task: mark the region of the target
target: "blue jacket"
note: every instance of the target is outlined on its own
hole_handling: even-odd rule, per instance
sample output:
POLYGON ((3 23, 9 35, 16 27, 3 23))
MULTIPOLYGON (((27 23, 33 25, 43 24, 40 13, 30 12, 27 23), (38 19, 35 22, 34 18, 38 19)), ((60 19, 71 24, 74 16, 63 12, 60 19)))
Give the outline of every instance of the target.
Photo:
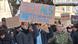
POLYGON ((73 32, 72 35, 73 44, 78 44, 78 30, 77 32, 73 32))
MULTIPOLYGON (((42 44, 48 44, 48 40, 50 35, 52 35, 51 31, 48 33, 44 32, 46 31, 41 30, 41 32, 42 44)), ((38 34, 37 35, 38 30, 34 24, 33 27, 32 27, 34 31, 34 43, 36 44, 36 40, 37 42, 36 38, 38 34)))

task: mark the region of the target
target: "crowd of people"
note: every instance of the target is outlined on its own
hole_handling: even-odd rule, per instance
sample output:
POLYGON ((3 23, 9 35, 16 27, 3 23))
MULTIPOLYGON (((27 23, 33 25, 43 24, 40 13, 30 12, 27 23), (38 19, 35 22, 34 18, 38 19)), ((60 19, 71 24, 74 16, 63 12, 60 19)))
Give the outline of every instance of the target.
POLYGON ((48 31, 44 31, 47 30, 43 28, 42 25, 43 24, 37 23, 33 23, 35 24, 26 22, 21 22, 21 25, 16 27, 10 28, 7 27, 6 22, 6 18, 2 18, 2 25, 0 27, 0 44, 78 44, 78 34, 77 36, 78 32, 78 24, 74 24, 71 26, 64 27, 63 23, 62 25, 60 21, 59 20, 56 24, 56 21, 54 25, 44 24, 48 26, 48 31))

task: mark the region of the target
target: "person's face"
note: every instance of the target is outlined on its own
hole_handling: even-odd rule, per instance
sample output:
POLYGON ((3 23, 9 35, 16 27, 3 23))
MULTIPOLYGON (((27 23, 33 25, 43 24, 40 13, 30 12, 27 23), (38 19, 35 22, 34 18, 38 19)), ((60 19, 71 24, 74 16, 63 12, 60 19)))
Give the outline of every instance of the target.
POLYGON ((23 27, 21 28, 28 29, 28 23, 23 23, 25 24, 21 26, 23 27))
POLYGON ((6 22, 4 21, 3 20, 2 25, 6 25, 6 22))
POLYGON ((32 32, 33 30, 32 26, 31 25, 29 28, 32 32))
POLYGON ((63 26, 59 24, 59 25, 56 26, 57 32, 62 32, 63 30, 63 26))
POLYGON ((72 29, 68 29, 69 32, 72 32, 72 29))
POLYGON ((40 27, 41 26, 37 25, 37 28, 40 29, 40 27))
POLYGON ((77 31, 77 30, 74 26, 72 29, 73 31, 77 31))
POLYGON ((40 29, 40 25, 36 25, 37 29, 40 29))

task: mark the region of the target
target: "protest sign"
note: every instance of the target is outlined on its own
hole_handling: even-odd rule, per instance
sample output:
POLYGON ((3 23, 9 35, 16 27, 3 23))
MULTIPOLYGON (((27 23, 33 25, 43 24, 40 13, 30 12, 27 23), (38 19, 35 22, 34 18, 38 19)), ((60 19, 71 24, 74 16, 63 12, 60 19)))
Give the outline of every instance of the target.
POLYGON ((78 23, 78 15, 72 15, 71 18, 71 23, 74 24, 78 23))
POLYGON ((52 5, 41 4, 29 3, 23 2, 20 7, 20 20, 23 21, 27 22, 25 21, 29 22, 42 23, 46 23, 53 24, 54 23, 54 19, 55 7, 52 5))
POLYGON ((62 14, 61 15, 61 20, 69 20, 70 18, 70 14, 68 13, 64 13, 62 14))
POLYGON ((16 17, 8 18, 6 19, 6 23, 8 28, 12 28, 15 27, 20 26, 19 16, 18 18, 18 16, 14 16, 16 17))

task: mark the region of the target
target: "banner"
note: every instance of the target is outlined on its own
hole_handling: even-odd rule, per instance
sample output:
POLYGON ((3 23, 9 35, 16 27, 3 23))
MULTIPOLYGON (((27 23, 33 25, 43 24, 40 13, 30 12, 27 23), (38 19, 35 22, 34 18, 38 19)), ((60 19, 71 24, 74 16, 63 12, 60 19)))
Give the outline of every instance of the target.
POLYGON ((43 23, 48 23, 53 24, 54 22, 54 17, 55 11, 55 7, 52 5, 39 4, 37 3, 38 4, 33 3, 29 3, 23 2, 20 7, 20 20, 23 21, 31 22, 35 22, 38 23, 36 22, 43 23))
POLYGON ((15 16, 16 17, 8 18, 6 19, 6 23, 8 28, 12 28, 15 27, 20 26, 20 24, 19 17, 15 16))

